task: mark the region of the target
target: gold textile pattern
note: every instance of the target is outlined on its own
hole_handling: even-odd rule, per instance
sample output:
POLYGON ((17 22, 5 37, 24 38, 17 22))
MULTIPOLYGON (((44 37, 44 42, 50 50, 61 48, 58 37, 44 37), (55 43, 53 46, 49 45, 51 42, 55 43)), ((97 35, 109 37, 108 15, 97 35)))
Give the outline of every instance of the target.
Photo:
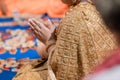
POLYGON ((50 66, 51 66, 53 71, 55 74, 57 80, 82 80, 82 77, 87 75, 90 74, 95 67, 97 65, 102 62, 102 61, 106 56, 110 55, 107 51, 114 49, 115 43, 113 39, 114 39, 112 35, 106 28, 99 14, 96 10, 96 9, 93 4, 87 3, 81 3, 76 6, 70 9, 66 14, 65 18, 63 18, 59 26, 61 29, 58 36, 57 37, 56 48, 53 54, 52 54, 50 62, 50 66))

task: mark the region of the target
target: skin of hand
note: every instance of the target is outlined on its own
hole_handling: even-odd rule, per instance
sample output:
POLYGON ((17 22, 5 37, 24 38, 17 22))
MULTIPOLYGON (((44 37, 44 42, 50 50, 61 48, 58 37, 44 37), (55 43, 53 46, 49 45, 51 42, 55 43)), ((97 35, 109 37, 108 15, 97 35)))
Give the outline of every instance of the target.
POLYGON ((42 59, 47 58, 48 58, 49 55, 46 51, 46 45, 45 45, 42 43, 37 47, 37 51, 40 56, 42 59))
POLYGON ((53 32, 54 32, 55 28, 55 27, 49 19, 48 21, 48 25, 45 24, 41 21, 39 21, 35 19, 29 19, 28 25, 29 24, 31 28, 31 29, 34 34, 41 42, 42 43, 38 46, 37 51, 39 55, 40 55, 42 59, 45 58, 46 58, 50 55, 46 52, 46 48, 48 41, 51 37, 53 32))
POLYGON ((48 20, 48 24, 45 24, 41 21, 39 21, 35 19, 29 19, 29 24, 31 28, 31 29, 36 37, 42 42, 42 43, 47 44, 47 42, 51 37, 51 36, 55 29, 55 27, 50 20, 48 20))

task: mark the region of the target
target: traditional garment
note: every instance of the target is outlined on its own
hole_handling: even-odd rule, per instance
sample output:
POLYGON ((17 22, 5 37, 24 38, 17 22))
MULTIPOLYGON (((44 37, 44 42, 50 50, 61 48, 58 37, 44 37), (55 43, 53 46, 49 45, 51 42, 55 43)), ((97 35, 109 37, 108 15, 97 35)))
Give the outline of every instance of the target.
MULTIPOLYGON (((102 19, 100 17, 98 12, 97 12, 95 7, 90 3, 80 3, 80 4, 72 8, 66 13, 66 17, 62 19, 62 20, 59 26, 62 27, 62 28, 58 36, 58 38, 56 44, 56 48, 52 55, 50 57, 50 62, 51 72, 52 70, 54 71, 50 73, 51 76, 50 78, 57 78, 55 79, 57 80, 81 80, 83 76, 85 76, 91 73, 95 66, 101 63, 104 58, 110 54, 105 52, 113 49, 115 44, 114 45, 113 37, 109 31, 108 31, 103 23, 102 19), (56 75, 54 76, 51 75, 51 74, 56 75)), ((52 79, 52 80, 56 80, 54 79, 52 79)))
POLYGON ((47 75, 48 72, 47 67, 47 62, 46 61, 48 60, 40 60, 38 61, 32 62, 29 64, 28 64, 21 68, 17 74, 13 79, 14 80, 47 80, 48 73, 47 75))
MULTIPOLYGON (((98 11, 97 13, 95 6, 90 3, 81 3, 74 7, 73 7, 66 13, 66 17, 62 19, 62 20, 57 31, 57 40, 55 49, 52 52, 49 56, 48 63, 48 77, 47 75, 45 76, 49 78, 47 79, 50 80, 81 80, 83 76, 85 76, 91 73, 95 66, 99 64, 106 56, 111 55, 105 52, 107 52, 115 48, 114 39, 110 32, 108 31, 103 23, 102 19, 100 17, 98 11)), ((23 76, 21 76, 17 75, 14 80, 20 80, 24 77, 26 77, 26 72, 24 71, 21 75, 23 76)), ((34 78, 35 76, 30 72, 28 72, 30 77, 34 78)), ((37 73, 36 71, 37 75, 41 76, 41 75, 38 71, 37 73)), ((43 80, 39 77, 38 76, 39 80, 43 80)), ((31 80, 30 78, 28 79, 26 78, 26 80, 31 80)), ((33 79, 36 80, 38 79, 33 79)))

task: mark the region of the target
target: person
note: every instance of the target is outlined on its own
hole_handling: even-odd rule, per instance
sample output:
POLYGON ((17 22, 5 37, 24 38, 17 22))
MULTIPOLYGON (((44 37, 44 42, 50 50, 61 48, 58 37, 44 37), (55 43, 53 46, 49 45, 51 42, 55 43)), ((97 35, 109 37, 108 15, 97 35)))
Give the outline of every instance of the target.
POLYGON ((93 74, 86 78, 88 79, 85 80, 120 80, 119 73, 120 75, 120 35, 119 37, 120 33, 120 22, 119 24, 120 18, 120 12, 119 7, 120 9, 120 4, 119 0, 96 0, 96 3, 95 1, 97 9, 100 13, 103 19, 103 20, 107 26, 107 27, 112 33, 113 34, 116 36, 117 46, 118 44, 118 49, 117 49, 113 51, 111 56, 107 57, 95 70, 93 74))
MULTIPOLYGON (((101 62, 105 57, 110 55, 111 54, 105 53, 110 51, 116 47, 115 44, 113 35, 107 29, 104 24, 95 7, 91 1, 83 1, 81 2, 77 0, 75 2, 72 0, 70 4, 68 5, 74 5, 68 11, 65 16, 60 23, 58 29, 57 27, 56 33, 55 33, 57 37, 55 40, 53 37, 51 41, 50 37, 49 37, 44 40, 39 38, 44 44, 44 50, 48 54, 47 66, 47 70, 48 72, 46 76, 48 80, 82 80, 82 76, 86 76, 91 73, 95 66, 101 63, 101 62), (44 43, 43 41, 47 41, 47 44, 46 42, 44 43)), ((31 19, 30 22, 29 22, 32 28, 37 37, 38 35, 43 38, 44 37, 48 33, 43 31, 45 31, 44 27, 45 28, 48 30, 50 30, 50 29, 47 25, 47 27, 39 22, 33 19, 31 19)), ((18 75, 15 80, 19 80, 18 78, 23 78, 19 76, 18 75)), ((24 73, 20 75, 23 75, 25 79, 25 75, 24 73)), ((42 76, 38 73, 40 72, 35 72, 39 74, 36 75, 42 76)), ((28 72, 29 74, 30 77, 30 72, 28 72)), ((66 2, 67 0, 63 1, 66 2)))

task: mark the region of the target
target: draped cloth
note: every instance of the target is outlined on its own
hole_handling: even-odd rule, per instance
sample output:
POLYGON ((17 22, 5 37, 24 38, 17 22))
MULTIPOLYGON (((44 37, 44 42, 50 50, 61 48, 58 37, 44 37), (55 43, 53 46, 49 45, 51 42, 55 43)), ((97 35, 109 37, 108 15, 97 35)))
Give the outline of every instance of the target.
POLYGON ((104 58, 110 55, 109 51, 115 48, 115 44, 114 39, 112 35, 105 26, 95 7, 90 3, 81 3, 76 6, 72 8, 66 13, 66 17, 62 19, 62 20, 59 26, 61 29, 58 35, 57 41, 56 43, 56 47, 53 53, 50 57, 51 57, 49 61, 49 67, 51 67, 47 70, 50 70, 52 75, 50 76, 51 80, 60 80, 82 80, 82 76, 86 76, 92 72, 96 65, 100 64, 104 58), (53 76, 53 79, 52 78, 53 76))
MULTIPOLYGON (((47 69, 45 70, 47 75, 45 75, 47 78, 47 80, 77 80, 82 80, 82 77, 87 75, 91 73, 95 67, 97 65, 101 63, 104 58, 110 55, 109 51, 115 48, 115 44, 113 35, 108 31, 105 26, 95 7, 90 3, 81 3, 74 7, 71 7, 69 11, 67 12, 65 17, 61 21, 57 31, 57 41, 55 47, 55 49, 51 50, 47 63, 47 69)), ((40 76, 36 78, 33 80, 46 80, 46 79, 41 78, 42 71, 36 71, 35 74, 37 73, 37 75, 36 76, 27 70, 27 73, 25 73, 26 70, 24 68, 25 71, 21 73, 22 76, 17 75, 14 80, 22 80, 23 76, 27 78, 23 79, 26 80, 31 80, 38 75, 40 76), (30 75, 26 77, 27 74, 30 75)), ((30 71, 32 69, 31 67, 30 71)))

